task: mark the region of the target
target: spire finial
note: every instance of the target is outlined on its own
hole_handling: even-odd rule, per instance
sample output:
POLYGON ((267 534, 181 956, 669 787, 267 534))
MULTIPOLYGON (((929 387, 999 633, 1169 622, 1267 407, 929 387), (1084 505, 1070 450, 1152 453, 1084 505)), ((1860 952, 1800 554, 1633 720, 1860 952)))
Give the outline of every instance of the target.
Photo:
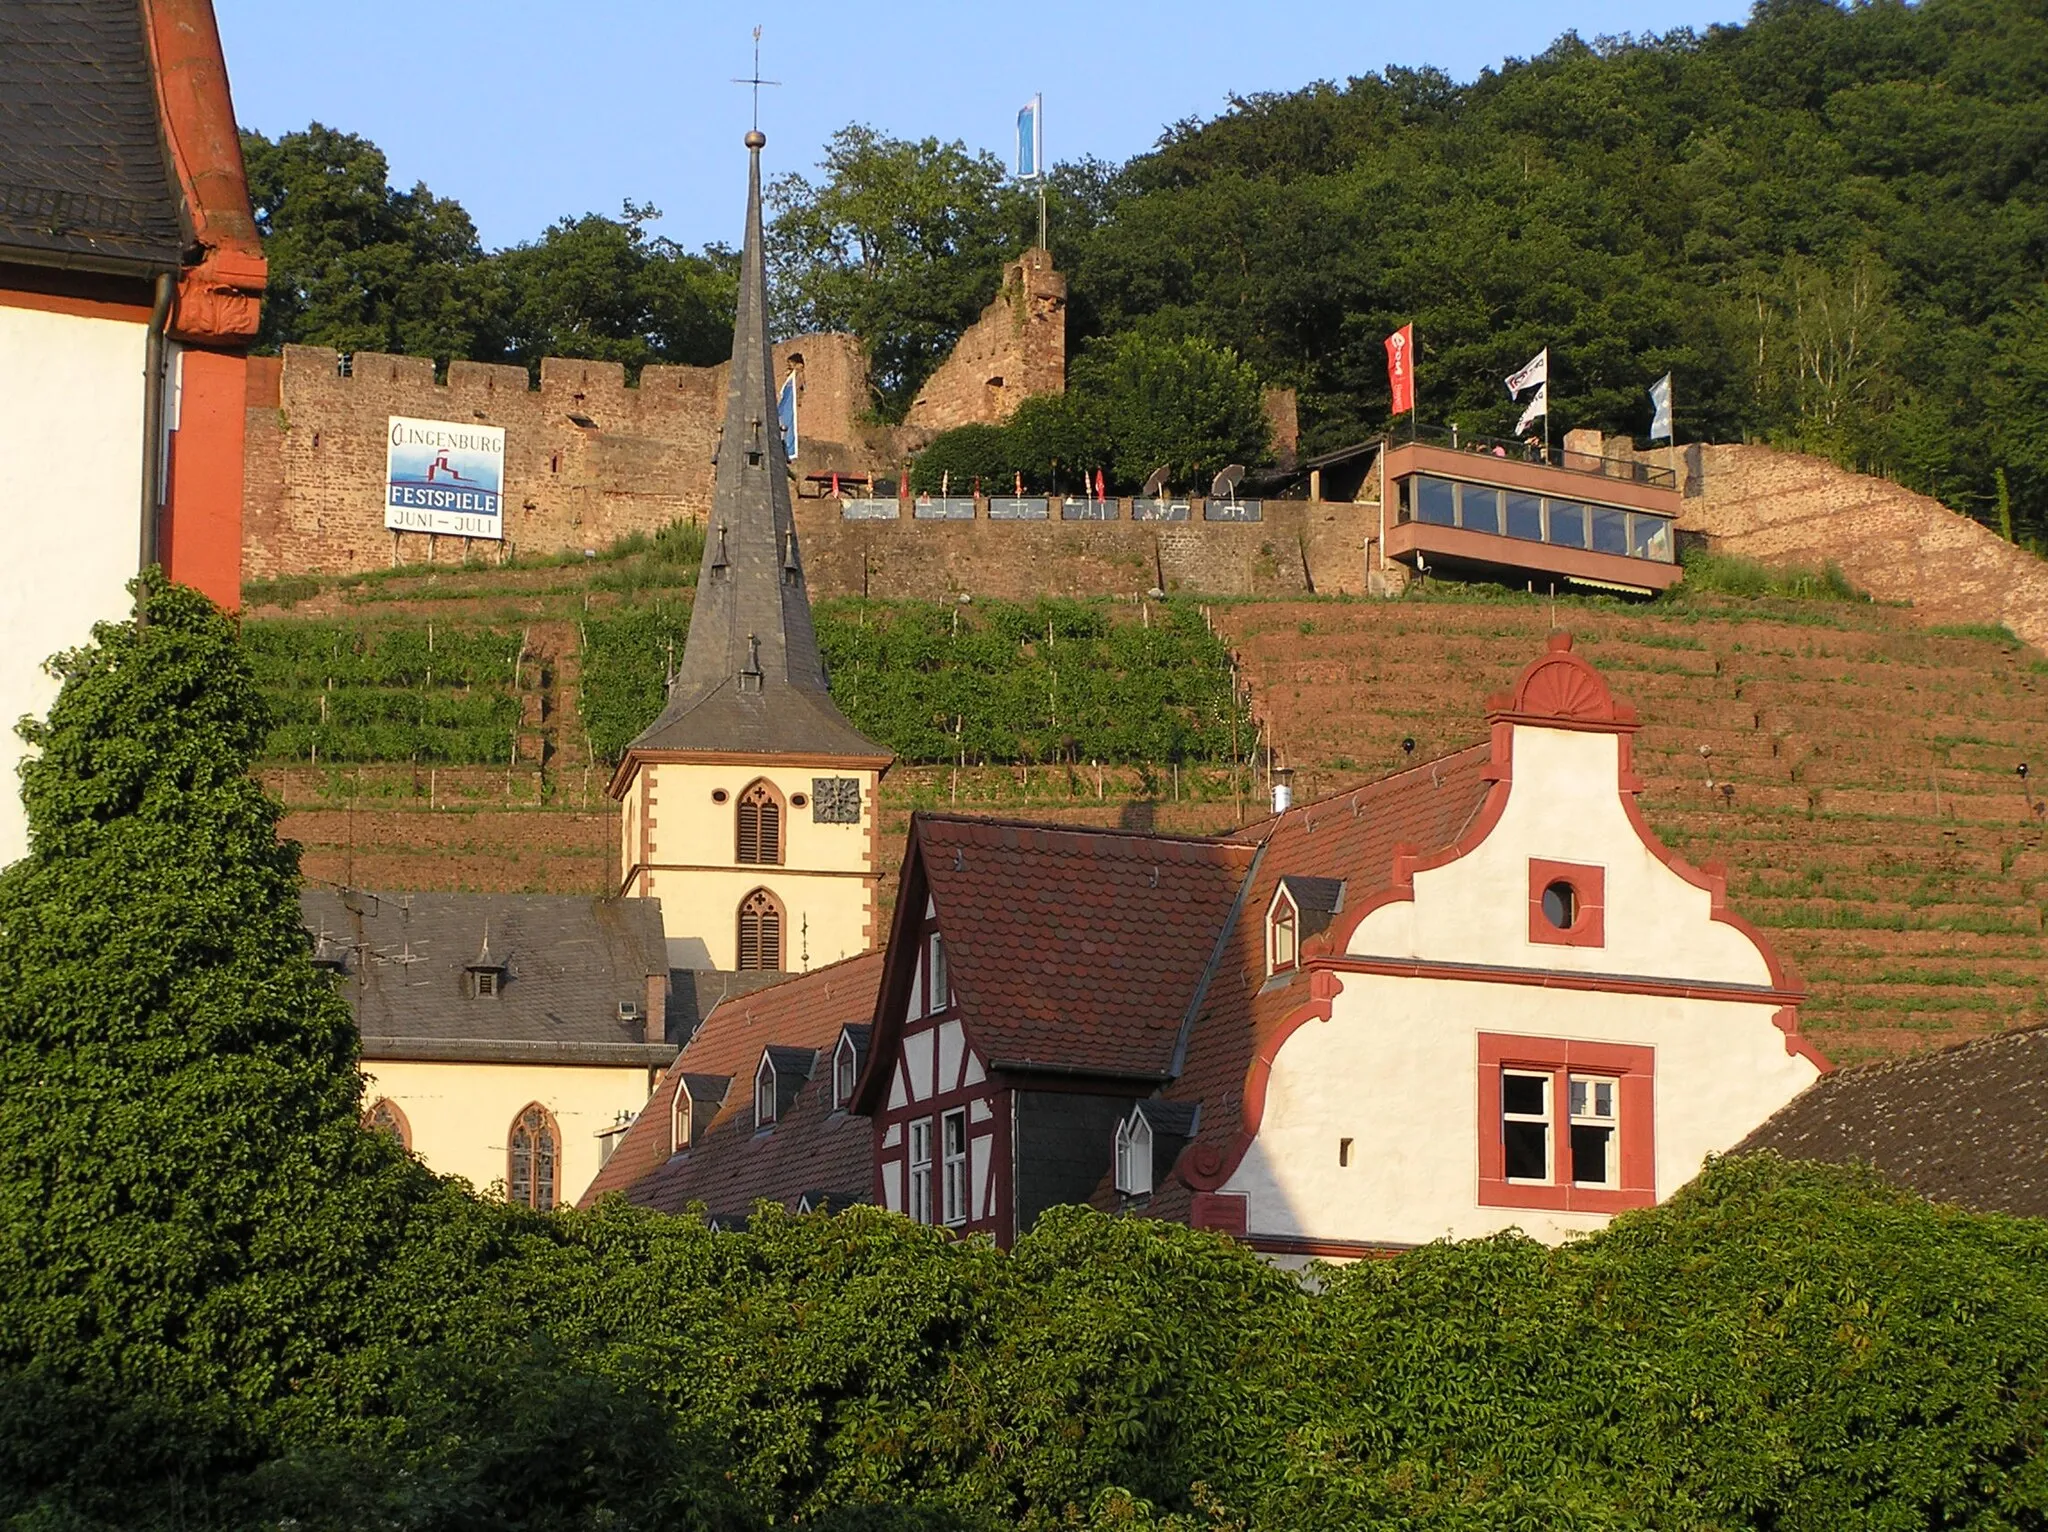
POLYGON ((758 24, 753 28, 754 64, 751 76, 733 79, 732 83, 749 85, 752 89, 752 126, 745 139, 746 147, 756 151, 765 146, 766 139, 759 129, 759 90, 762 86, 779 87, 781 82, 762 78, 760 74, 760 45, 763 28, 758 24))

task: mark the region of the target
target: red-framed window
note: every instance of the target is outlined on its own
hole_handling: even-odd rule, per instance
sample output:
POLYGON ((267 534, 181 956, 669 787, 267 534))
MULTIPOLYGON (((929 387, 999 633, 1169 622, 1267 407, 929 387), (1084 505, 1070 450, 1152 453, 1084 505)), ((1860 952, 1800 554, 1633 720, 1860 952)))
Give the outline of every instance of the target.
POLYGON ((1584 947, 1604 947, 1604 867, 1533 858, 1529 862, 1529 939, 1532 943, 1584 947))
POLYGON ((1641 1046, 1486 1033, 1478 1038, 1479 1196, 1480 1205, 1609 1213, 1656 1203, 1654 1049, 1641 1046))

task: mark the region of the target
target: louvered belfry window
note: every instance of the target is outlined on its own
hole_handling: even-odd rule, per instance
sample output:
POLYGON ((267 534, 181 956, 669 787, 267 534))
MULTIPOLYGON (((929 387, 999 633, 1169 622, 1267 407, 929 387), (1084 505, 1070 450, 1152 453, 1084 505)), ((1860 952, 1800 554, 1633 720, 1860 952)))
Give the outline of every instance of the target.
POLYGON ((513 1124, 509 1143, 507 1193, 510 1202, 544 1211, 554 1208, 559 1198, 559 1148, 555 1123, 545 1108, 536 1103, 525 1108, 513 1124))
POLYGON ((756 781, 741 794, 737 809, 737 843, 736 860, 743 864, 780 865, 783 860, 782 844, 783 804, 775 789, 765 781, 756 781))
POLYGON ((766 890, 756 890, 743 901, 739 911, 737 968, 741 970, 781 971, 783 967, 783 911, 773 896, 766 890))

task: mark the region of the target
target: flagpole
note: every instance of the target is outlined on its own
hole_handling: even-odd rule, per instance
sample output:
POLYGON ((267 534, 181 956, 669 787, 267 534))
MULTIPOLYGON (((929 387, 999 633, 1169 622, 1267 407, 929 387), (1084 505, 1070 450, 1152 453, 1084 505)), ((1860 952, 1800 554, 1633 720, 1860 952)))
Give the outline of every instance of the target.
POLYGON ((1546 346, 1543 353, 1544 359, 1544 381, 1540 386, 1544 395, 1545 408, 1543 417, 1544 423, 1544 459, 1547 465, 1551 461, 1551 441, 1548 390, 1548 351, 1546 346))
POLYGON ((1672 476, 1674 489, 1683 489, 1679 483, 1675 450, 1675 378, 1667 396, 1671 402, 1669 422, 1671 429, 1667 436, 1667 453, 1669 466, 1672 476))

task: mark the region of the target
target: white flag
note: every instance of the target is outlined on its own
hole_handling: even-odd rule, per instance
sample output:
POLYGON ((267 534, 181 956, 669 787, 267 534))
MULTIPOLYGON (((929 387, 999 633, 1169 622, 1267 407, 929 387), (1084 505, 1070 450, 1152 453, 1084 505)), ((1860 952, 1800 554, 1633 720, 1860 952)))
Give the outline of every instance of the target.
POLYGON ((1547 380, 1538 385, 1537 391, 1517 423, 1515 430, 1518 434, 1528 428, 1532 421, 1540 417, 1547 417, 1547 380))
POLYGON ((1653 417, 1649 434, 1650 441, 1661 439, 1669 441, 1673 438, 1672 407, 1672 376, 1668 373, 1650 388, 1649 395, 1653 408, 1653 417))
POLYGON ((1519 398, 1520 394, 1526 387, 1547 385, 1548 352, 1546 347, 1521 369, 1508 377, 1505 381, 1511 398, 1519 398))

